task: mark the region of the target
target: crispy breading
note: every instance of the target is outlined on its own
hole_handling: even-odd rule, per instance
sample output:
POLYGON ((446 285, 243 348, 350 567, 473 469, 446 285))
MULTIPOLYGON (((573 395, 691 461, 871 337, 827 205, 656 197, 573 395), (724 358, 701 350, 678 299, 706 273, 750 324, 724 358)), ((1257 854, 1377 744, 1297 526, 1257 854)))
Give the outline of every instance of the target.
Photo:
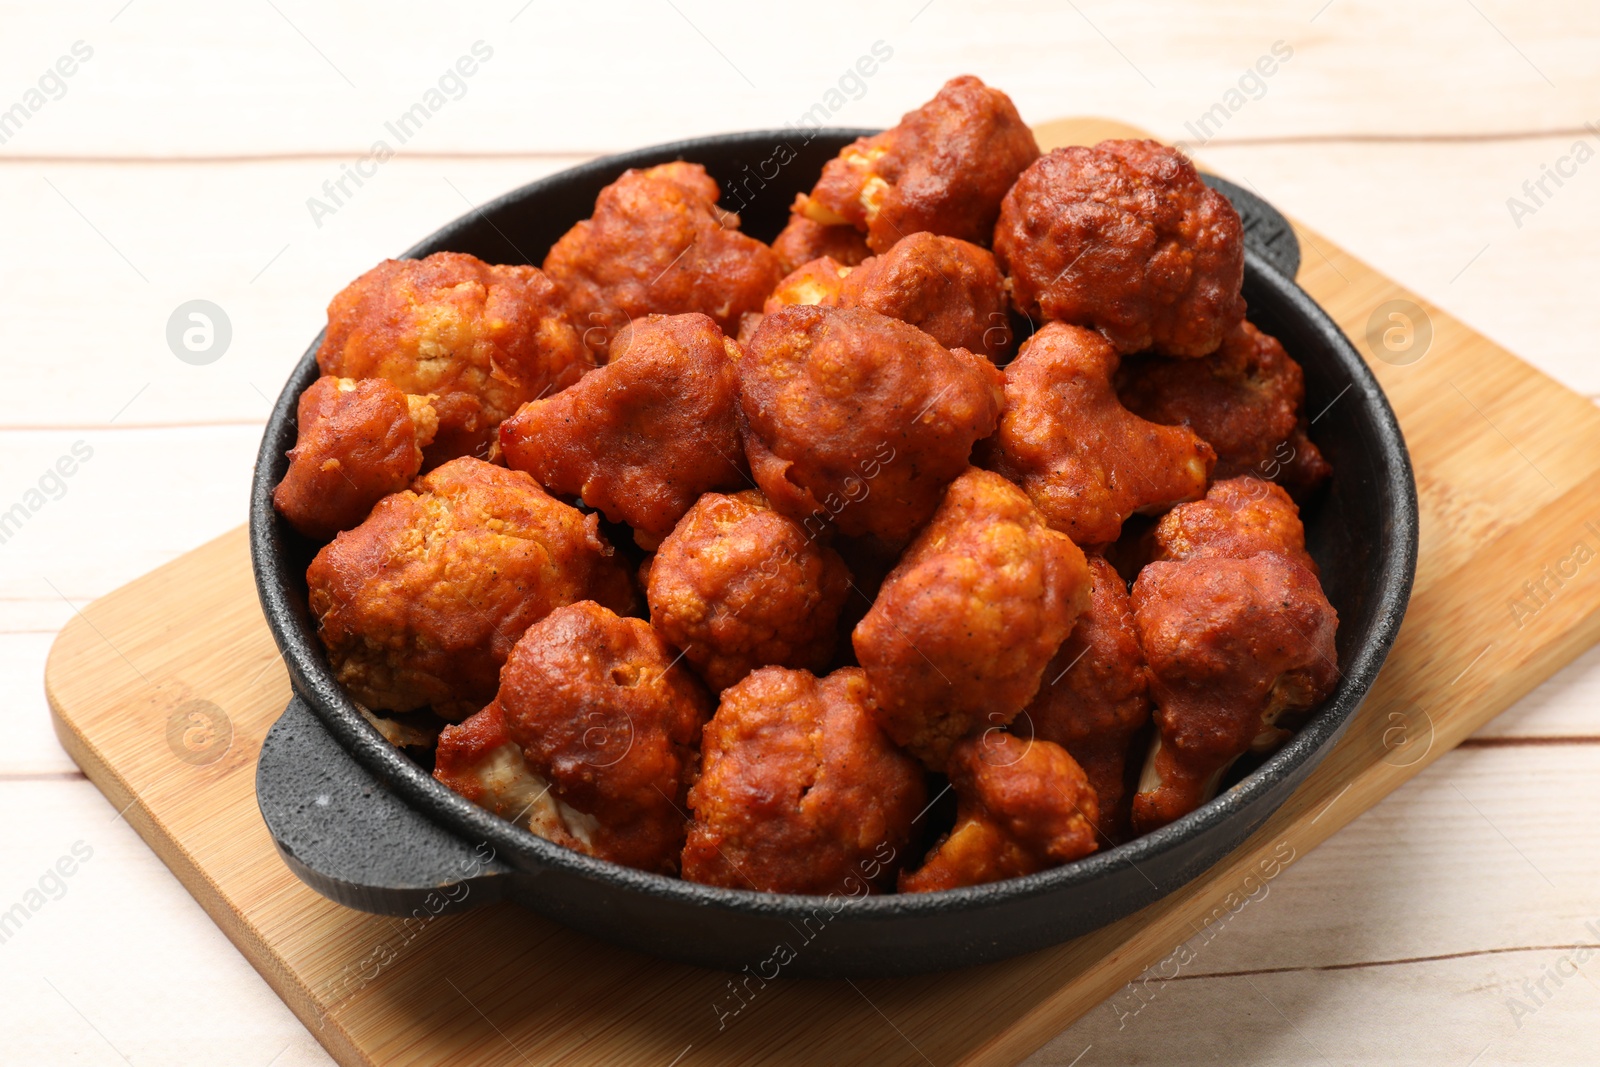
POLYGON ((340 534, 317 554, 307 572, 309 603, 336 677, 355 699, 376 710, 405 711, 429 706, 442 717, 458 720, 484 707, 495 694, 500 668, 524 630, 556 607, 589 598, 626 613, 635 604, 631 580, 599 532, 598 520, 550 497, 527 475, 463 456, 418 479, 414 488, 383 498, 363 523, 340 534))
POLYGON ((1153 141, 1111 140, 1092 147, 1075 146, 1056 149, 1029 166, 1006 195, 994 236, 995 255, 1009 279, 1016 308, 1033 320, 1050 319, 1100 329, 1124 355, 1149 349, 1168 356, 1197 357, 1216 351, 1227 331, 1243 318, 1243 233, 1239 216, 1226 197, 1206 186, 1183 153, 1153 141))
POLYGON ((288 453, 289 467, 274 493, 274 506, 301 534, 323 542, 363 521, 380 498, 407 488, 422 466, 424 449, 434 440, 439 418, 428 396, 410 396, 383 379, 358 380, 323 376, 306 389, 297 402, 297 443, 288 453))
POLYGON ((578 333, 561 313, 553 283, 535 266, 493 266, 466 254, 440 252, 420 260, 386 260, 347 286, 329 304, 327 332, 316 356, 323 374, 357 379, 382 377, 407 394, 432 395, 439 423, 436 438, 425 451, 427 468, 462 455, 485 455, 496 426, 524 402, 576 382, 588 365, 578 333))
POLYGON ((677 646, 715 693, 727 688, 758 667, 773 665, 824 672, 833 656, 839 613, 849 593, 850 574, 834 549, 809 537, 798 523, 772 510, 760 493, 752 490, 732 495, 705 493, 662 542, 649 570, 648 599, 652 624, 668 641, 677 646))
POLYGON ((949 80, 930 102, 904 116, 897 126, 874 136, 858 139, 827 163, 811 194, 797 203, 796 212, 823 225, 849 225, 866 235, 868 246, 880 254, 908 235, 924 231, 988 245, 1003 198, 1020 173, 1039 156, 1037 143, 1008 96, 969 74, 949 80))
POLYGON ((905 862, 914 822, 926 803, 923 771, 915 761, 892 745, 869 713, 866 679, 859 669, 841 669, 820 680, 808 672, 766 666, 724 692, 719 707, 704 732, 702 771, 687 800, 694 815, 681 865, 684 879, 713 885, 770 892, 860 895, 892 887, 896 870, 905 862))
POLYGON ((918 329, 868 310, 794 306, 766 315, 740 362, 740 400, 746 423, 745 444, 754 477, 774 508, 797 520, 815 535, 832 522, 847 536, 868 534, 901 545, 931 516, 947 484, 966 469, 973 443, 993 432, 1003 399, 1001 374, 988 360, 961 349, 949 351, 918 329))
POLYGON ((909 893, 945 890, 1037 873, 1088 855, 1097 848, 1094 826, 1098 818, 1095 793, 1082 770, 1065 749, 1050 742, 996 731, 963 740, 951 755, 949 775, 957 800, 956 824, 949 834, 938 842, 919 869, 901 874, 898 889, 909 893))
POLYGON ((655 547, 703 492, 748 486, 739 430, 737 348, 705 314, 650 315, 633 322, 612 344, 613 360, 561 394, 529 403, 500 427, 500 444, 507 465, 528 472, 550 492, 579 497, 612 520, 633 526, 643 547, 655 547))
POLYGON ((1111 382, 1120 358, 1110 343, 1092 329, 1051 322, 1029 339, 1006 369, 1006 407, 996 435, 984 448, 984 463, 1022 486, 1053 525, 1086 547, 1115 542, 1125 519, 1137 512, 1156 512, 1203 494, 1216 456, 1210 446, 1185 427, 1160 425, 1140 418, 1121 405, 1111 382))
POLYGON ((652 314, 700 313, 710 316, 725 333, 735 334, 743 313, 757 310, 783 273, 777 255, 767 245, 740 232, 738 216, 717 206, 719 187, 701 165, 679 161, 641 170, 630 170, 600 192, 591 218, 578 223, 551 247, 543 268, 559 288, 568 314, 598 362, 608 358, 611 342, 630 321, 652 314))
POLYGON ((938 510, 885 581, 872 606, 853 633, 854 650, 871 683, 876 713, 888 734, 935 770, 942 769, 954 744, 972 731, 1009 724, 1036 695, 1044 670, 1089 602, 1090 578, 1084 555, 1065 535, 1053 531, 1021 490, 996 474, 972 468, 951 484, 938 510))

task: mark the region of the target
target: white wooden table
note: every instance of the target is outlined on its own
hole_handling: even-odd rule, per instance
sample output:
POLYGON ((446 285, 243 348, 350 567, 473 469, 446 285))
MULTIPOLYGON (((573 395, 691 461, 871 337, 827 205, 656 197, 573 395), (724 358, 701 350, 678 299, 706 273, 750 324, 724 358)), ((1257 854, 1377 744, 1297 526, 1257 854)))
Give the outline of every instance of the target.
MULTIPOLYGON (((447 15, 447 5, 248 0, 234 5, 106 0, 79 4, 0 4, 0 330, 7 387, 0 400, 0 513, 23 503, 27 519, 0 541, 0 661, 8 687, 0 770, 0 914, 20 903, 29 916, 0 941, 0 1058, 9 1064, 328 1064, 326 1055, 58 747, 48 725, 40 672, 54 631, 87 601, 244 520, 247 476, 268 405, 340 285, 478 201, 598 153, 720 130, 784 125, 822 101, 839 125, 888 125, 952 74, 971 71, 1010 92, 1029 119, 1103 113, 1191 143, 1199 156, 1586 395, 1600 394, 1599 243, 1600 127, 1600 9, 1579 0, 1314 0, 1234 2, 1225 12, 1174 3, 924 1, 790 4, 768 17, 747 4, 652 0, 612 5, 495 0, 447 15), (191 298, 215 302, 232 324, 228 350, 207 366, 180 362, 165 339, 170 313, 191 298), (478 42, 493 54, 443 89, 442 104, 403 146, 385 132, 478 42), (382 140, 399 150, 315 219, 307 205, 382 140), (893 53, 873 76, 830 97, 846 70, 881 40, 893 53), (1268 79, 1239 79, 1278 43, 1293 52, 1268 79)), ((1032 1064, 1592 1064, 1600 1061, 1600 956, 1583 948, 1600 942, 1600 652, 1594 650, 1280 878, 1178 980, 1151 983, 1138 1014, 1103 1004, 1039 1052, 1032 1064)))

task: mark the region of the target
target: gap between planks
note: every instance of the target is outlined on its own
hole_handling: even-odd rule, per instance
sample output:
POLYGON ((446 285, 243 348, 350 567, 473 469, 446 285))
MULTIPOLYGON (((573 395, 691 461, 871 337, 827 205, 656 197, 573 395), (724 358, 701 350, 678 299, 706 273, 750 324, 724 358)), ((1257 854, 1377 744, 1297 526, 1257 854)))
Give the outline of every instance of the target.
POLYGON ((1546 746, 1586 746, 1600 744, 1600 736, 1586 735, 1531 735, 1529 736, 1500 736, 1470 737, 1459 743, 1458 748, 1484 748, 1546 746))
MULTIPOLYGON (((1566 126, 1540 129, 1468 132, 1365 133, 1361 132, 1267 135, 1256 137, 1218 137, 1203 142, 1205 147, 1261 146, 1305 144, 1482 143, 1522 141, 1587 135, 1595 131, 1583 126, 1566 126)), ((64 154, 0 155, 0 165, 164 165, 187 164, 219 165, 339 160, 363 156, 367 149, 200 155, 68 155, 64 154)), ((477 150, 400 152, 394 158, 402 160, 585 160, 619 152, 625 149, 573 149, 565 150, 477 150)))
POLYGON ((1536 952, 1558 952, 1600 948, 1594 943, 1568 943, 1486 948, 1412 957, 1327 964, 1310 964, 1174 975, 1167 981, 1196 981, 1210 979, 1245 978, 1265 975, 1362 970, 1372 968, 1413 965, 1487 956, 1536 952))

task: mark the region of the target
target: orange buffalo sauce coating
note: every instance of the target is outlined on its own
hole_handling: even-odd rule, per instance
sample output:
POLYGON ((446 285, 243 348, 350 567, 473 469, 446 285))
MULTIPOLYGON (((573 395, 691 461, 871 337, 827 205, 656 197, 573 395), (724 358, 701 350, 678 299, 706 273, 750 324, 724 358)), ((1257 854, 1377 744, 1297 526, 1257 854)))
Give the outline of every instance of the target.
POLYGON ((400 711, 429 707, 445 718, 459 720, 486 705, 496 692, 500 668, 524 630, 556 607, 591 598, 622 612, 634 605, 633 583, 598 531, 598 520, 550 497, 527 475, 463 456, 418 479, 414 488, 383 498, 365 521, 323 547, 308 569, 309 604, 338 681, 359 701, 372 709, 400 711))
POLYGON ((807 536, 800 524, 772 510, 760 493, 753 490, 731 495, 706 493, 683 518, 654 555, 647 579, 650 619, 657 630, 682 652, 715 693, 724 690, 758 667, 774 665, 824 672, 833 657, 839 613, 850 593, 850 574, 835 549, 807 536))
POLYGON ((562 314, 553 283, 536 267, 491 265, 464 253, 437 253, 421 260, 385 261, 344 288, 328 306, 328 329, 316 356, 323 374, 352 379, 383 378, 407 394, 431 395, 438 420, 437 436, 425 452, 429 468, 461 455, 485 456, 496 426, 524 402, 574 383, 588 366, 578 333, 562 314))
POLYGON ((770 892, 863 895, 892 887, 895 872, 905 860, 915 821, 927 803, 922 768, 887 739, 870 714, 866 679, 859 669, 843 669, 820 679, 808 672, 769 667, 757 670, 723 693, 720 706, 704 731, 701 772, 688 797, 693 816, 683 857, 684 879, 720 886, 770 892))
POLYGON ((994 439, 986 444, 986 464, 1024 488, 1052 525, 1086 547, 1115 542, 1125 519, 1137 512, 1159 512, 1175 504, 1203 496, 1215 455, 1210 446, 1184 427, 1158 425, 1133 415, 1121 404, 1111 383, 1120 359, 1111 344, 1093 330, 1051 322, 1029 339, 1005 371, 1006 408, 994 439))
POLYGON ((814 535, 831 524, 848 536, 870 535, 890 544, 904 544, 935 510, 946 485, 966 469, 973 443, 993 432, 1003 399, 1001 374, 988 360, 964 350, 947 350, 917 328, 865 309, 792 306, 765 316, 739 363, 741 408, 745 419, 745 445, 754 478, 774 508, 802 523, 814 535))
POLYGON ((1124 355, 1147 350, 1178 357, 1200 357, 1217 350, 1225 334, 1243 318, 1243 231, 1239 216, 1227 198, 1206 185, 1183 153, 1153 141, 1109 140, 1092 147, 1074 146, 1055 149, 1028 168, 1007 193, 994 234, 994 253, 1010 280, 1016 308, 1033 320, 1054 320, 1099 329, 1124 355))
POLYGON ((1008 96, 969 74, 949 80, 930 102, 904 116, 897 126, 874 136, 858 139, 827 164, 810 195, 797 202, 796 213, 823 225, 848 225, 865 234, 870 249, 881 254, 907 235, 924 231, 988 245, 1003 198, 1020 173, 1039 156, 1037 143, 1008 96))
POLYGON ((1135 628, 1127 589, 1120 575, 1103 557, 1093 556, 1088 559, 1092 580, 1090 604, 1047 668, 1038 694, 1014 723, 1013 730, 1061 745, 1082 767, 1096 795, 1099 818, 1096 828, 1101 840, 1115 843, 1127 839, 1132 795, 1129 774, 1133 743, 1150 720, 1151 706, 1147 668, 1135 628))
POLYGON ((1065 536, 1049 528, 1021 490, 992 472, 971 469, 951 485, 939 509, 886 579, 873 604, 853 633, 854 649, 872 687, 875 711, 888 734, 935 770, 942 769, 954 744, 972 731, 1009 724, 1035 695, 1046 667, 1089 602, 1090 577, 1083 553, 1065 536))
POLYGON ((500 428, 500 445, 507 465, 528 472, 550 492, 579 497, 612 520, 630 524, 643 547, 651 548, 664 537, 703 492, 748 486, 739 431, 737 348, 705 314, 649 315, 631 324, 612 344, 613 360, 564 392, 528 403, 500 428))
POLYGON ((935 846, 920 869, 900 875, 899 891, 911 893, 951 889, 1035 873, 1075 860, 1096 850, 1097 801, 1083 770, 1062 747, 1040 739, 1028 740, 997 731, 964 739, 953 752, 948 769, 957 802, 956 826, 935 846))
MULTIPOLYGON (((831 258, 843 266, 854 266, 872 254, 864 236, 851 225, 826 225, 815 222, 799 214, 791 214, 789 221, 772 246, 774 253, 779 257, 783 271, 792 272, 804 264, 823 257, 831 258)), ((805 200, 802 193, 797 199, 805 200)))
POLYGON ((860 264, 842 279, 837 299, 840 307, 862 307, 916 326, 947 348, 962 348, 997 360, 1010 351, 1011 335, 1004 283, 991 252, 970 242, 923 232, 907 236, 883 253, 860 264))
POLYGON ((543 268, 560 290, 568 316, 599 363, 608 358, 611 342, 630 321, 651 314, 700 313, 711 317, 726 334, 735 334, 742 314, 758 310, 783 273, 777 255, 765 244, 740 232, 738 216, 717 206, 719 187, 701 165, 678 161, 642 170, 630 170, 600 192, 591 218, 578 223, 551 247, 543 268))
POLYGON ((1215 482, 1201 500, 1178 505, 1161 518, 1152 533, 1153 559, 1175 561, 1212 556, 1244 559, 1264 551, 1278 552, 1316 575, 1319 568, 1305 548, 1304 530, 1297 506, 1281 486, 1257 478, 1239 477, 1215 482))
POLYGON ((1147 833, 1191 811, 1211 797, 1232 761, 1252 749, 1272 751, 1289 735, 1282 724, 1326 699, 1337 685, 1336 614, 1311 571, 1278 552, 1261 552, 1244 559, 1212 556, 1148 564, 1134 583, 1131 599, 1139 639, 1150 668, 1158 737, 1142 772, 1131 821, 1135 833, 1147 833))
POLYGON ((1162 424, 1187 426, 1215 449, 1219 458, 1214 474, 1218 479, 1249 475, 1278 482, 1300 499, 1327 479, 1332 470, 1310 438, 1303 409, 1304 391, 1303 371, 1277 340, 1242 320, 1225 338, 1216 354, 1194 359, 1168 359, 1149 355, 1126 359, 1117 376, 1117 391, 1125 406, 1142 417, 1162 424))
POLYGON ((300 396, 297 409, 298 438, 295 447, 288 452, 289 468, 274 492, 274 505, 300 533, 321 542, 360 523, 380 498, 408 487, 422 466, 424 448, 432 442, 439 423, 430 397, 409 396, 384 379, 353 380, 326 376, 317 380, 300 396))

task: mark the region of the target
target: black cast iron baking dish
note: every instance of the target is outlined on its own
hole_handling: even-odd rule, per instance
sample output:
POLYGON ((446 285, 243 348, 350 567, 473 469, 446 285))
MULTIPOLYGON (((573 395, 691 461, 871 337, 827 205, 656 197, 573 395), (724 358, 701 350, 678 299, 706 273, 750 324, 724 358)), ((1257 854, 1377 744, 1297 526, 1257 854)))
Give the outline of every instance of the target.
MULTIPOLYGON (((942 893, 855 899, 762 894, 703 886, 616 866, 561 848, 497 818, 446 789, 379 736, 336 684, 308 613, 304 572, 316 549, 277 518, 270 500, 296 436, 296 398, 317 377, 314 340, 275 405, 263 439, 253 482, 250 529, 259 597, 297 694, 264 742, 257 774, 258 803, 276 843, 291 870, 320 893, 349 906, 378 913, 431 915, 508 899, 600 939, 671 959, 733 971, 768 960, 781 943, 794 950, 784 974, 809 977, 886 976, 980 964, 1052 945, 1125 916, 1186 883, 1235 848, 1289 796, 1337 740, 1369 689, 1393 642, 1407 604, 1415 562, 1418 508, 1402 433, 1375 379, 1337 325, 1291 280, 1299 262, 1292 232, 1270 205, 1226 183, 1215 182, 1239 206, 1248 230, 1245 290, 1251 320, 1278 338, 1304 367, 1314 437, 1337 471, 1329 489, 1306 513, 1308 543, 1340 619, 1338 649, 1343 678, 1335 694, 1286 746, 1198 811, 1131 843, 1034 876, 942 893)), ((682 158, 704 164, 723 187, 723 204, 741 213, 746 232, 770 241, 781 228, 795 193, 809 188, 824 162, 864 130, 743 132, 654 147, 589 163, 522 187, 454 221, 404 254, 412 258, 448 249, 503 263, 539 262, 551 243, 591 209, 598 191, 626 170, 682 158)))

